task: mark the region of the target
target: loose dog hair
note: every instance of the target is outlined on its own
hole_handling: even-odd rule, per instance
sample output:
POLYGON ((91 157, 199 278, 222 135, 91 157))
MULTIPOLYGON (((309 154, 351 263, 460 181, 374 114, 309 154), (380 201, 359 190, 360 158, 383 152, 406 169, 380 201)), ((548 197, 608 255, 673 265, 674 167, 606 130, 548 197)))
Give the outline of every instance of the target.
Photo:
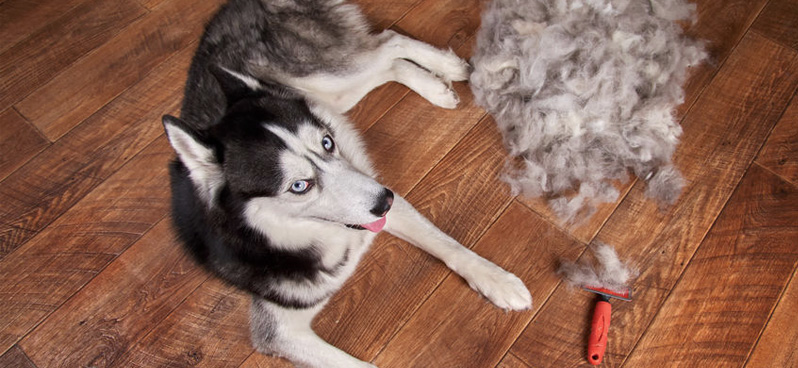
POLYGON ((547 196, 555 212, 563 219, 570 221, 584 211, 592 212, 596 204, 615 200, 619 194, 611 180, 627 181, 629 170, 642 179, 648 180, 647 195, 671 204, 677 199, 683 185, 682 177, 670 161, 682 131, 672 112, 684 99, 683 86, 688 66, 696 65, 707 57, 701 43, 683 36, 680 26, 672 21, 690 19, 696 7, 682 0, 492 0, 483 14, 472 63, 475 68, 470 80, 475 100, 493 115, 511 155, 519 158, 520 167, 511 166, 505 178, 515 192, 534 197, 547 196), (575 190, 577 195, 567 198, 575 190))

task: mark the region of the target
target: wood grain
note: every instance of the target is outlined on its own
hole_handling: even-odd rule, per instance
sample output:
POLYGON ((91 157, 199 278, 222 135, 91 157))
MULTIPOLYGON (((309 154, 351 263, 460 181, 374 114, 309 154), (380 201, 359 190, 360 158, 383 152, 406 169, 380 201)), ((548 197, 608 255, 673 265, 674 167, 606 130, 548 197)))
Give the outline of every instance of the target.
MULTIPOLYGON (((146 9, 133 0, 118 0, 114 1, 92 0, 79 5, 68 11, 59 18, 0 54, 0 109, 5 108, 27 96, 88 52, 103 44, 121 31, 129 24, 146 13, 146 9)), ((45 130, 45 134, 51 139, 55 138, 45 130)), ((37 107, 47 109, 47 104, 37 107)), ((67 2, 66 8, 72 5, 67 2)), ((41 128, 37 121, 33 121, 41 128)))
POLYGON ((166 165, 173 153, 165 138, 161 138, 146 149, 127 165, 112 176, 20 249, 0 261, 0 298, 4 301, 0 306, 0 351, 8 349, 91 280, 122 252, 134 243, 156 223, 166 216, 169 205, 168 177, 166 165))
POLYGON ((798 351, 793 347, 798 346, 798 326, 795 322, 795 312, 798 308, 798 280, 796 276, 798 269, 793 273, 791 281, 772 315, 755 348, 746 363, 746 367, 763 367, 767 366, 782 367, 798 367, 798 351))
POLYGON ((798 250, 794 241, 798 238, 798 189, 756 164, 748 171, 711 230, 693 257, 679 282, 672 291, 625 364, 631 367, 642 366, 687 365, 742 366, 766 323, 798 262, 798 250))
POLYGON ((13 109, 8 109, 0 113, 0 126, 2 126, 2 130, 0 130, 0 182, 35 155, 44 149, 50 144, 33 126, 28 123, 13 109))
POLYGON ((28 358, 25 353, 22 349, 15 345, 10 349, 0 356, 0 367, 19 368, 37 368, 28 358))
MULTIPOLYGON (((645 198, 642 186, 638 182, 600 232, 597 240, 615 246, 622 258, 630 260, 643 271, 637 282, 635 302, 621 305, 622 310, 613 316, 617 337, 610 340, 605 361, 610 365, 620 364, 645 330, 661 304, 749 166, 768 133, 786 107, 798 83, 798 75, 792 72, 797 66, 796 53, 755 34, 749 34, 743 40, 685 119, 683 140, 674 157, 674 162, 684 175, 687 183, 682 196, 673 208, 662 210, 645 198)), ((579 305, 556 293, 512 349, 513 353, 530 365, 552 364, 567 366, 580 362, 571 360, 582 356, 587 320, 579 325, 583 333, 569 333, 557 314, 580 316, 588 314, 589 304, 579 305), (548 341, 558 341, 557 349, 541 349, 548 341)))
POLYGON ((404 17, 408 12, 424 0, 400 0, 387 2, 379 0, 354 0, 353 3, 357 4, 368 20, 373 30, 377 31, 389 28, 404 17))
POLYGON ((41 29, 58 20, 66 13, 76 6, 88 0, 5 0, 0 3, 0 53, 15 45, 19 42, 27 38, 36 33, 41 29))
POLYGON ((128 90, 0 183, 0 200, 3 204, 0 208, 0 258, 13 251, 63 213, 128 161, 137 153, 164 132, 159 120, 164 113, 177 113, 192 50, 184 50, 166 63, 159 66, 142 81, 128 90))
POLYGON ((619 194, 618 199, 614 202, 602 203, 596 206, 595 210, 588 218, 579 218, 572 222, 568 222, 564 221, 554 213, 549 204, 547 198, 541 197, 518 197, 520 201, 536 213, 584 243, 589 243, 597 234, 603 225, 617 208, 636 182, 636 178, 630 174, 629 180, 625 183, 621 183, 617 180, 612 184, 618 190, 619 194))
POLYGON ((760 16, 750 29, 794 49, 798 50, 798 3, 792 0, 771 0, 763 10, 760 16))
POLYGON ((690 76, 684 86, 685 94, 685 102, 677 108, 676 116, 681 119, 699 96, 702 91, 716 74, 730 54, 746 33, 760 12, 769 0, 696 0, 697 10, 697 21, 687 26, 685 32, 686 36, 705 41, 709 59, 701 65, 690 70, 690 76))
POLYGON ((291 362, 285 359, 267 355, 262 354, 255 352, 245 361, 238 368, 291 368, 295 367, 291 362))
POLYGON ((40 129, 49 139, 54 140, 60 137, 145 76, 156 66, 196 41, 204 28, 204 23, 223 0, 203 1, 169 0, 128 27, 123 32, 75 63, 16 105, 19 112, 40 129))
POLYGON ((443 110, 415 94, 409 94, 386 115, 365 132, 364 138, 377 169, 381 174, 381 181, 401 195, 405 194, 423 178, 427 173, 479 120, 485 114, 483 110, 475 105, 467 86, 462 83, 458 83, 454 86, 461 99, 459 107, 454 110, 443 110))
POLYGON ((798 184, 798 98, 793 97, 793 100, 790 105, 773 130, 765 145, 756 160, 760 164, 794 184, 798 184))
MULTIPOLYGON (((365 359, 371 359, 444 278, 449 271, 439 261, 410 245, 386 234, 380 236, 359 267, 351 282, 337 295, 320 315, 315 326, 317 331, 348 352, 359 354, 365 359), (403 296, 400 303, 391 297, 398 293, 403 296)), ((512 199, 504 188, 500 188, 496 176, 504 157, 498 134, 490 119, 485 119, 472 131, 407 195, 407 199, 423 214, 446 232, 467 246, 473 245, 496 219, 512 199), (470 179, 465 182, 461 180, 464 175, 470 179)))
POLYGON ((495 368, 529 368, 529 366, 519 359, 509 352, 495 368))
POLYGON ((460 48, 475 35, 480 23, 479 16, 483 6, 481 0, 462 0, 458 1, 446 0, 425 0, 415 7, 394 27, 398 32, 410 35, 417 39, 422 40, 440 48, 449 48, 458 52, 461 57, 468 57, 469 55, 460 54, 460 48), (431 19, 427 22, 420 22, 419 19, 431 19), (428 37, 433 34, 436 37, 428 37))
POLYGON ((449 275, 374 361, 380 367, 492 367, 498 364, 539 307, 539 303, 546 300, 559 282, 559 278, 555 272, 555 266, 559 260, 574 260, 584 250, 584 246, 567 236, 517 202, 508 209, 473 248, 475 252, 521 278, 527 286, 537 304, 532 310, 521 312, 506 312, 496 307, 469 288, 465 281, 453 274, 449 275))
POLYGON ((243 363, 253 352, 249 339, 248 316, 250 297, 215 278, 211 278, 204 283, 172 313, 164 320, 156 325, 150 333, 115 362, 114 366, 127 367, 195 366, 212 367, 236 367, 243 363))
POLYGON ((170 220, 164 219, 105 269, 19 343, 38 366, 103 367, 112 366, 115 360, 173 310, 193 291, 208 278, 208 274, 201 270, 176 240, 170 220), (51 349, 56 345, 60 349, 51 349))

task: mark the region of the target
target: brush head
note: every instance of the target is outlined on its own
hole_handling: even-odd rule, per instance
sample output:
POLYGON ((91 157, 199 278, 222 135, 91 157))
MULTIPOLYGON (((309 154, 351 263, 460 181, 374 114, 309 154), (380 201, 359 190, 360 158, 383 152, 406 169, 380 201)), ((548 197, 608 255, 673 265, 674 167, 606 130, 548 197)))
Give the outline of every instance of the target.
POLYGON ((581 287, 585 290, 610 298, 618 299, 626 301, 631 301, 632 299, 631 291, 628 287, 621 290, 612 290, 605 288, 601 287, 585 286, 581 287))

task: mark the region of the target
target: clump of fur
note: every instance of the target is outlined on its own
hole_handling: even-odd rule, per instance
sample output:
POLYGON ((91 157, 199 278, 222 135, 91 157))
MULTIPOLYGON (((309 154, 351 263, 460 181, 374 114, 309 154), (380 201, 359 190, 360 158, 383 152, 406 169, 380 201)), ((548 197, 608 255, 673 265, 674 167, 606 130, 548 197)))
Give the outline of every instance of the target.
POLYGON ((629 171, 650 182, 646 194, 672 204, 682 190, 681 174, 671 165, 671 158, 682 131, 671 111, 684 100, 683 89, 687 68, 703 61, 707 57, 701 43, 683 36, 681 27, 673 21, 693 18, 695 6, 684 0, 493 0, 483 14, 472 63, 474 70, 469 80, 477 102, 494 116, 510 154, 521 158, 520 168, 510 169, 504 178, 516 193, 551 198, 554 211, 565 220, 572 220, 577 213, 590 213, 597 203, 615 201, 619 193, 611 184, 611 180, 627 181, 629 171))
POLYGON ((621 262, 615 250, 610 246, 603 244, 596 244, 592 249, 598 264, 597 266, 587 263, 578 264, 570 262, 563 262, 557 272, 572 286, 577 287, 589 286, 594 287, 602 287, 611 290, 620 292, 626 289, 632 279, 638 275, 638 272, 627 264, 621 262))

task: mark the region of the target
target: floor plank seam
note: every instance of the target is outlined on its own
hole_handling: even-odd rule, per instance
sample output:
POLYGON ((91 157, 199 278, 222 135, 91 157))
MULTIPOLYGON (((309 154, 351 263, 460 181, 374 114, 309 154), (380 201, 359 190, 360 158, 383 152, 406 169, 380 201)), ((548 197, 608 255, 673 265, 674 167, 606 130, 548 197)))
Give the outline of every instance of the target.
MULTIPOLYGON (((198 41, 193 41, 188 43, 185 47, 178 49, 173 52, 161 62, 153 66, 137 80, 119 91, 119 92, 102 105, 97 107, 97 109, 86 116, 83 120, 71 127, 65 132, 58 137, 59 140, 80 126, 84 124, 97 114, 101 112, 105 107, 114 102, 127 92, 143 81, 157 70, 161 66, 169 62, 173 59, 179 57, 180 53, 189 48, 195 47, 198 45, 198 41)), ((88 55, 95 51, 96 49, 84 55, 88 55)), ((187 68, 184 74, 188 73, 187 68)))
MULTIPOLYGON (((131 19, 128 24, 114 33, 106 40, 62 67, 61 70, 49 77, 39 82, 39 86, 26 93, 23 95, 19 96, 12 102, 8 103, 8 107, 14 107, 16 111, 16 105, 23 101, 31 95, 35 93, 44 87, 56 78, 76 64, 90 55, 96 52, 96 50, 107 44, 118 37, 131 26, 150 14, 146 7, 141 7, 146 11, 141 15, 131 19)), ((51 22, 54 23, 62 19, 72 10, 78 7, 80 5, 76 5, 51 22)), ((21 40, 19 43, 23 42, 38 34, 42 29, 21 40)), ((18 111, 19 114, 27 121, 31 121, 30 119, 18 111)), ((66 132, 58 137, 59 140, 66 132)), ((136 3, 141 6, 137 1, 136 3)))
MULTIPOLYGON (((437 283, 430 293, 418 304, 418 307, 412 310, 407 320, 402 323, 390 337, 386 342, 377 352, 371 360, 372 361, 378 357, 379 357, 395 338, 416 315, 419 311, 435 293, 446 280, 453 275, 453 270, 446 268, 444 276, 439 283, 437 283)), ((487 227, 476 237, 471 246, 466 248, 472 249, 487 233, 490 229, 507 210, 512 204, 514 200, 509 200, 501 210, 497 211, 498 214, 491 224, 487 227)), ((458 274, 456 277, 460 277, 458 274)))
POLYGON ((749 363, 751 356, 758 346, 761 339, 765 331, 769 326, 775 312, 779 305, 782 301, 792 282, 798 282, 796 278, 796 274, 798 274, 798 262, 796 262, 793 267, 793 272, 790 277, 785 284, 782 290, 776 303, 773 305, 766 321, 763 325, 755 341, 750 348, 742 367, 747 367, 749 363))
POLYGON ((64 208, 62 212, 44 224, 37 230, 29 229, 13 225, 10 226, 33 233, 26 240, 19 244, 11 251, 4 255, 0 255, 0 262, 4 259, 22 248, 46 229, 76 206, 90 194, 115 174, 126 166, 130 162, 142 152, 155 143, 166 133, 163 133, 148 143, 140 150, 129 157, 127 161, 123 162, 117 169, 112 171, 106 178, 97 178, 93 176, 88 177, 100 180, 93 185, 85 187, 89 189, 79 198, 75 199, 74 203, 68 207, 64 208))
MULTIPOLYGON (((203 272, 204 278, 193 290, 185 295, 175 306, 172 310, 165 314, 163 318, 154 322, 152 320, 147 322, 152 326, 135 341, 131 341, 126 350, 117 355, 114 360, 108 362, 108 366, 113 366, 117 359, 132 351, 134 347, 138 346, 140 342, 144 341, 165 321, 180 309, 180 307, 184 305, 187 299, 194 295, 198 290, 210 280, 212 276, 207 272, 203 272)), ((247 360, 243 360, 241 364, 242 364, 247 360)), ((168 218, 169 216, 164 217, 168 218)))
POLYGON ((739 189, 744 177, 748 174, 750 167, 754 160, 752 159, 746 169, 737 181, 734 188, 725 199, 722 206, 712 220, 711 224, 706 230, 688 260, 684 262, 683 266, 678 276, 673 284, 667 289, 666 294, 661 303, 657 305, 656 311, 646 325, 642 334, 638 337, 630 350, 625 356, 620 366, 624 368, 628 359, 634 352, 640 343, 649 332, 651 326, 660 314, 663 306, 667 303, 676 287, 682 282, 685 272, 692 262, 698 252, 705 243, 708 236, 715 227, 718 220, 725 211, 728 206, 730 201, 739 189))
POLYGON ((38 321, 30 327, 28 331, 17 339, 15 343, 17 345, 24 340, 52 315, 61 309, 67 303, 78 295, 89 284, 109 266, 125 253, 134 244, 139 241, 153 228, 168 216, 165 214, 145 231, 133 241, 109 262, 99 270, 95 274, 92 278, 87 281, 82 285, 71 295, 63 300, 58 306, 44 316, 38 321))

